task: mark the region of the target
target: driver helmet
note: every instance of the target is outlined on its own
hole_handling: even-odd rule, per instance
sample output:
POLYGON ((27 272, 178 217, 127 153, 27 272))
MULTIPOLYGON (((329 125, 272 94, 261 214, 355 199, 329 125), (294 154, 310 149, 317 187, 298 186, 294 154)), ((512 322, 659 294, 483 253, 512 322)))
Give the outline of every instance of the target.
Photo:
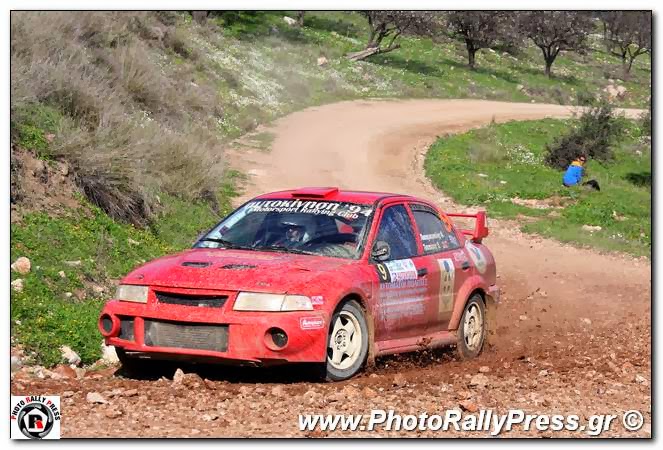
POLYGON ((287 241, 292 242, 300 242, 303 240, 305 232, 305 228, 303 225, 296 223, 292 221, 285 221, 280 224, 286 230, 285 235, 287 241))

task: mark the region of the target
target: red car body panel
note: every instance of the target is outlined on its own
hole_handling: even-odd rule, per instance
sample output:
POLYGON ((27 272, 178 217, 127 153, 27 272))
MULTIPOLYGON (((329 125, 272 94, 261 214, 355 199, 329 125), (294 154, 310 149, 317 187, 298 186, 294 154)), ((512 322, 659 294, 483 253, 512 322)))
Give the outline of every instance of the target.
POLYGON ((340 301, 353 297, 364 307, 370 331, 370 356, 414 350, 424 345, 435 346, 453 343, 465 303, 473 293, 480 292, 489 308, 499 300, 499 289, 496 285, 495 262, 491 253, 480 241, 487 233, 484 214, 472 215, 479 222, 473 242, 464 235, 473 233, 456 229, 449 217, 429 202, 409 196, 370 192, 342 191, 335 188, 307 188, 262 195, 253 200, 294 198, 349 202, 375 206, 360 259, 355 260, 323 256, 226 249, 195 248, 154 260, 134 270, 123 279, 121 283, 149 286, 148 303, 110 300, 102 310, 99 327, 107 344, 152 356, 201 358, 249 364, 264 364, 288 362, 324 362, 327 357, 327 343, 330 320, 340 301), (381 264, 370 261, 370 253, 382 215, 388 207, 399 204, 406 206, 417 241, 418 255, 399 262, 381 264), (147 345, 144 328, 146 321, 158 321, 170 324, 205 325, 227 327, 227 346, 226 351, 147 345), (239 291, 303 295, 315 299, 313 311, 271 312, 233 311, 234 301, 239 291), (458 240, 460 247, 427 254, 410 206, 416 203, 434 210, 458 240), (227 298, 221 307, 162 303, 156 294, 216 296, 227 298), (269 343, 267 332, 276 326, 288 335, 287 345, 279 350, 269 343), (120 336, 120 320, 133 320, 133 335, 129 340, 120 336), (113 332, 104 332, 101 322, 104 317, 113 319, 113 332))

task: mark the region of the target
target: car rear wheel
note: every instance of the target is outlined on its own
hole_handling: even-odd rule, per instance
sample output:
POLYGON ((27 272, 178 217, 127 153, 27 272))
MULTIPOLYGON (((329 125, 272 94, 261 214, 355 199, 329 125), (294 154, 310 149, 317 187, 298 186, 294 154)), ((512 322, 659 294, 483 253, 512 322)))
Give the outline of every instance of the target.
POLYGON ((367 359, 369 333, 363 309, 356 301, 351 300, 344 303, 333 315, 330 325, 328 340, 326 370, 326 378, 331 381, 338 381, 350 378, 360 371, 367 359))
POLYGON ((470 298, 465 307, 462 315, 457 334, 457 353, 461 359, 469 359, 478 356, 482 351, 486 335, 486 324, 485 307, 482 298, 479 294, 475 294, 470 298))

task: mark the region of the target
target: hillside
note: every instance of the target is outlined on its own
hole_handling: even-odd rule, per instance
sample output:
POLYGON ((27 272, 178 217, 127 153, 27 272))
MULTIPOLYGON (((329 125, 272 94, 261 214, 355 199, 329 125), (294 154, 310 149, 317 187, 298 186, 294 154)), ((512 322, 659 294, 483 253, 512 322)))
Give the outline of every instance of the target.
POLYGON ((652 86, 649 57, 637 58, 630 80, 619 81, 620 60, 604 52, 597 37, 586 55, 562 54, 554 66, 552 79, 545 77, 537 48, 526 47, 517 57, 502 52, 480 51, 477 70, 466 69, 463 45, 455 41, 434 42, 425 38, 402 38, 402 49, 359 62, 348 61, 343 55, 362 48, 367 36, 366 20, 354 13, 307 13, 302 29, 284 22, 285 12, 227 14, 210 17, 203 26, 193 21, 188 13, 12 13, 11 38, 12 222, 11 257, 27 256, 33 264, 29 274, 12 273, 12 335, 34 361, 52 365, 60 359, 58 347, 64 343, 76 349, 86 363, 98 358, 100 341, 94 317, 118 278, 140 262, 184 247, 228 210, 238 174, 227 169, 223 152, 237 137, 250 146, 269 147, 269 132, 255 132, 258 126, 303 107, 354 98, 469 98, 571 104, 583 103, 623 86, 612 100, 620 106, 647 107, 652 86))

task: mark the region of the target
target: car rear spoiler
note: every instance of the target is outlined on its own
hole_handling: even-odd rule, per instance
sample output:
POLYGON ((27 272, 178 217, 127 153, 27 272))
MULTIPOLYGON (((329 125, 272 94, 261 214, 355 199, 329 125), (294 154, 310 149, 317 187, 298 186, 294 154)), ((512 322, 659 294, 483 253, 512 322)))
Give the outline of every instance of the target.
POLYGON ((469 236, 472 241, 476 243, 481 243, 482 239, 488 236, 489 232, 487 225, 486 212, 484 211, 479 211, 475 214, 459 213, 447 213, 447 216, 451 217, 474 218, 475 220, 475 226, 474 230, 464 229, 459 230, 465 235, 469 236))

